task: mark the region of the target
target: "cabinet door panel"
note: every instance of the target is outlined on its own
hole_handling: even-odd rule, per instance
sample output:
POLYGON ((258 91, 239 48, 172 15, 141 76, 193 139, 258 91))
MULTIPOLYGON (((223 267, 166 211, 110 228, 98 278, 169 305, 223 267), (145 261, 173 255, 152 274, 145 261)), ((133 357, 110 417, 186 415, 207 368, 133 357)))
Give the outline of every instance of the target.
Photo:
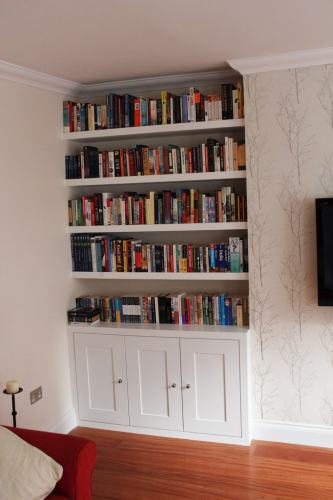
POLYGON ((126 374, 126 364, 124 339, 118 336, 91 334, 81 334, 77 333, 74 337, 75 345, 75 351, 80 419, 87 420, 120 424, 129 424, 126 374))
POLYGON ((241 436, 240 383, 239 348, 238 341, 230 340, 211 340, 181 339, 181 346, 184 430, 186 431, 233 436, 241 436))
POLYGON ((128 377, 130 420, 131 425, 136 426, 175 430, 182 430, 182 415, 179 343, 178 339, 171 339, 144 337, 126 337, 126 353, 128 369, 128 377))

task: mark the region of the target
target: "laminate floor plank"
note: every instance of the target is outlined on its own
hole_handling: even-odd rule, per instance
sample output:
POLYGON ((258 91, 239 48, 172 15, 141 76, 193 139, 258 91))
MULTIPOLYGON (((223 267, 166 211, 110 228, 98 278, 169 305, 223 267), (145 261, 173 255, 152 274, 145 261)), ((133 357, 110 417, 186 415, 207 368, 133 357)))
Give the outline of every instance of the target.
POLYGON ((248 447, 158 437, 86 428, 75 428, 71 433, 94 440, 97 446, 97 462, 93 479, 93 500, 283 500, 333 500, 333 450, 327 449, 259 441, 255 441, 248 447))

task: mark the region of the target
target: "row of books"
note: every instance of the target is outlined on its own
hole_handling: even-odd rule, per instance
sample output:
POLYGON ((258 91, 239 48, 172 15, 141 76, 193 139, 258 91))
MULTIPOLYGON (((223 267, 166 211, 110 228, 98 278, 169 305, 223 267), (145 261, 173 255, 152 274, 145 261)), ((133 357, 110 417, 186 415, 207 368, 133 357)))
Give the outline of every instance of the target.
POLYGON ((247 217, 246 200, 245 194, 236 194, 233 187, 223 187, 213 194, 202 193, 197 189, 171 191, 151 192, 146 194, 128 193, 119 194, 105 193, 99 193, 92 196, 83 196, 77 199, 68 201, 69 226, 119 225, 146 224, 175 224, 198 223, 230 222, 245 221, 247 217))
POLYGON ((151 147, 143 145, 137 145, 131 148, 121 148, 110 151, 98 151, 98 147, 84 146, 82 152, 77 155, 66 155, 65 160, 65 171, 66 179, 93 178, 153 175, 232 171, 245 170, 245 143, 238 143, 229 137, 225 137, 224 144, 214 139, 208 139, 206 143, 191 147, 180 147, 176 145, 170 145, 151 147))
MULTIPOLYGON (((240 327, 248 325, 248 297, 232 297, 227 294, 203 294, 189 295, 181 292, 180 294, 168 294, 157 296, 85 296, 76 298, 76 304, 77 318, 80 309, 98 309, 101 321, 113 323, 169 324, 182 325, 190 324, 199 325, 236 325, 240 327)), ((70 315, 70 310, 68 316, 70 322, 75 315, 70 315)))
POLYGON ((63 126, 64 132, 74 132, 153 125, 163 125, 177 123, 197 122, 227 119, 236 119, 244 117, 243 90, 241 84, 221 84, 220 93, 205 95, 192 86, 186 94, 176 95, 167 91, 161 91, 159 98, 137 97, 129 94, 121 95, 113 93, 108 94, 103 104, 63 101, 63 126))
POLYGON ((71 236, 72 270, 82 272, 162 272, 181 273, 222 272, 248 272, 248 249, 247 240, 239 237, 230 237, 228 243, 211 243, 207 245, 196 245, 189 243, 184 244, 180 243, 160 244, 144 243, 140 240, 128 239, 115 239, 111 236, 93 236, 81 234, 71 236))

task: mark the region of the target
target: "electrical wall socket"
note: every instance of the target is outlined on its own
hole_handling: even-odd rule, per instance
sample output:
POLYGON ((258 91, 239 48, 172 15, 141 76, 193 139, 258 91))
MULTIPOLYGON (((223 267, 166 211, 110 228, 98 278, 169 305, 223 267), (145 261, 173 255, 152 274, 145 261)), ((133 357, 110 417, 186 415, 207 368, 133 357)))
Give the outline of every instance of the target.
POLYGON ((30 401, 31 405, 32 405, 38 401, 38 400, 42 399, 42 386, 39 386, 39 387, 30 392, 30 401))

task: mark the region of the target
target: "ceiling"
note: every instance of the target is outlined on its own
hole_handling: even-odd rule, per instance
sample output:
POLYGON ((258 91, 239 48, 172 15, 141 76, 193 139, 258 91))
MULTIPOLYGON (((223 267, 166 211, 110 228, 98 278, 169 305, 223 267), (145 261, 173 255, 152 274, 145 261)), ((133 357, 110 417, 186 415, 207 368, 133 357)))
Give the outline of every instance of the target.
POLYGON ((0 59, 18 65, 62 78, 85 84, 161 75, 207 71, 222 69, 228 59, 263 55, 333 46, 333 0, 119 0, 0 0, 0 59))

